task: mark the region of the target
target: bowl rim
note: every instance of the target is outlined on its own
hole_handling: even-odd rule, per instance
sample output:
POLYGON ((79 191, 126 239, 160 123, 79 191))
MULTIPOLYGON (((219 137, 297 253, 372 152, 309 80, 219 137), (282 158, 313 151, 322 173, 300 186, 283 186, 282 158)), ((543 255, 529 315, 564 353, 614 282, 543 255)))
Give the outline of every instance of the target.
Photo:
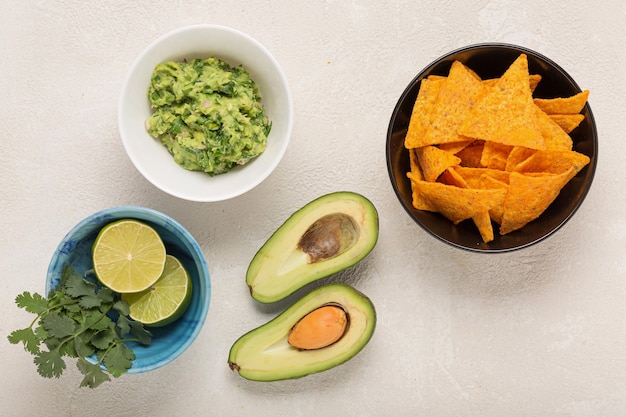
MULTIPOLYGON (((135 218, 143 221, 154 222, 146 217, 151 216, 163 221, 162 228, 173 229, 182 234, 193 253, 190 255, 198 268, 198 277, 205 285, 206 296, 201 298, 201 306, 197 323, 184 341, 174 350, 167 357, 138 367, 134 362, 127 374, 137 374, 153 370, 164 366, 179 358, 182 354, 195 340, 202 330, 208 314, 211 298, 211 281, 207 262, 203 252, 195 238, 185 227, 172 217, 155 209, 132 205, 121 205, 100 210, 85 217, 73 226, 64 236, 55 249, 48 266, 45 285, 46 297, 55 286, 51 286, 52 277, 58 273, 58 267, 64 265, 67 257, 71 252, 66 252, 65 245, 87 225, 95 220, 109 216, 115 216, 119 219, 124 218, 135 218)), ((83 240, 95 232, 95 230, 80 238, 83 240)), ((115 218, 109 220, 115 221, 115 218)))
POLYGON ((591 140, 594 153, 589 164, 583 169, 587 170, 589 179, 572 209, 556 226, 539 237, 519 245, 501 248, 490 248, 469 246, 447 239, 431 230, 412 214, 413 208, 408 206, 400 193, 394 173, 391 151, 392 137, 397 116, 403 102, 417 84, 438 64, 453 56, 466 51, 488 48, 503 48, 527 54, 545 62, 562 75, 577 90, 582 91, 577 82, 557 63, 543 54, 524 46, 502 42, 482 42, 459 47, 444 54, 433 60, 415 75, 403 90, 392 111, 386 134, 386 162, 388 175, 397 198, 405 211, 414 222, 429 235, 444 243, 456 248, 475 253, 507 253, 532 246, 547 239, 563 227, 574 215, 580 207, 591 189, 597 165, 598 153, 598 134, 594 116, 589 102, 585 103, 584 109, 587 113, 592 134, 591 140))
MULTIPOLYGON (((229 200, 244 194, 256 187, 271 175, 282 160, 290 143, 294 124, 294 101, 287 77, 281 65, 271 52, 261 43, 250 35, 234 28, 218 24, 199 23, 180 27, 164 33, 153 40, 144 47, 132 62, 123 80, 117 105, 118 110, 117 119, 118 131, 124 148, 133 165, 147 181, 160 190, 175 197, 188 201, 203 202, 216 202, 229 200), (163 184, 156 180, 150 172, 140 162, 131 148, 124 127, 124 114, 126 95, 135 73, 144 61, 158 46, 162 42, 188 32, 221 31, 243 39, 262 52, 271 64, 272 71, 276 73, 281 83, 281 90, 284 94, 285 114, 284 140, 280 141, 274 156, 262 171, 260 175, 249 175, 245 186, 234 187, 217 195, 208 194, 202 195, 190 195, 179 191, 174 187, 163 184)), ((272 138, 271 130, 267 140, 272 138)), ((227 172, 219 175, 228 175, 227 172)), ((212 178, 207 175, 208 181, 212 178)))

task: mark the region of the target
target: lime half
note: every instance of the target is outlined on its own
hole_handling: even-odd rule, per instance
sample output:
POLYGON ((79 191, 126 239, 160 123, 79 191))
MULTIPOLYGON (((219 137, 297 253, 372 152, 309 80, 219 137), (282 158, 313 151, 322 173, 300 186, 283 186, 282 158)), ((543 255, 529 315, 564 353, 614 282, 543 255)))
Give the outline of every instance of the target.
POLYGON ((192 287, 192 282, 187 271, 181 262, 175 256, 167 255, 163 273, 156 283, 145 290, 137 293, 124 293, 121 298, 129 304, 131 318, 146 325, 158 327, 166 325, 178 319, 186 310, 191 299, 192 287))
POLYGON ((163 271, 166 258, 166 250, 164 244, 159 235, 153 228, 139 221, 130 219, 124 219, 109 224, 102 228, 95 240, 92 253, 94 270, 99 280, 106 286, 119 293, 137 292, 148 288, 158 280, 163 271))

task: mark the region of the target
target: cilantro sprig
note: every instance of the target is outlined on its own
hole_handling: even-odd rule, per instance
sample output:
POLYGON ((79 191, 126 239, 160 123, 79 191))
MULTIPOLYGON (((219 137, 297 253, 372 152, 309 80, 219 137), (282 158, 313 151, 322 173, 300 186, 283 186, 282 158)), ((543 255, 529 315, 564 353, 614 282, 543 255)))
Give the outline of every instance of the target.
POLYGON ((36 293, 24 292, 16 297, 15 301, 18 307, 37 315, 28 327, 13 331, 7 338, 12 345, 22 343, 26 351, 32 354, 39 374, 47 378, 59 378, 66 368, 65 357, 76 358, 78 369, 84 377, 79 387, 94 388, 107 381, 111 380, 109 375, 118 377, 127 372, 135 358, 135 353, 124 343, 132 340, 148 346, 151 341, 151 333, 140 323, 130 319, 128 304, 120 299, 114 292, 78 274, 71 267, 65 267, 60 283, 46 298, 36 293), (89 362, 88 357, 95 357, 95 363, 89 362))

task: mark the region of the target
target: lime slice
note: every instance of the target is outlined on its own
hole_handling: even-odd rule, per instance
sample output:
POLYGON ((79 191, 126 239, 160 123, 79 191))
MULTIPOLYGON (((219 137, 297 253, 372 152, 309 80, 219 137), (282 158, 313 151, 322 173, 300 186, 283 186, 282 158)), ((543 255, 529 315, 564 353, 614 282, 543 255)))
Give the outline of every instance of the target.
POLYGON ((182 263, 172 255, 167 255, 163 273, 156 283, 149 288, 138 293, 130 293, 122 294, 122 299, 129 304, 131 318, 146 325, 158 327, 168 324, 176 320, 183 314, 190 302, 192 289, 192 283, 189 275, 182 263))
POLYGON ((104 285, 117 292, 122 293, 142 291, 155 283, 163 272, 166 255, 166 250, 164 244, 159 235, 153 228, 141 222, 129 219, 125 219, 111 223, 102 228, 95 240, 92 253, 94 270, 98 278, 104 285))

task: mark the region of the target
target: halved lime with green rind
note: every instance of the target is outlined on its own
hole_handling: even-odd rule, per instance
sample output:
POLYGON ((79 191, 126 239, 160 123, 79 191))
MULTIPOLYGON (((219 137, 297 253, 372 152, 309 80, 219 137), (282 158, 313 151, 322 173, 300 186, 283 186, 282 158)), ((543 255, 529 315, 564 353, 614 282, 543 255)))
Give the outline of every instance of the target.
POLYGON ((156 283, 146 290, 136 293, 127 293, 122 295, 122 299, 129 304, 131 318, 146 325, 155 327, 164 326, 178 319, 186 310, 191 299, 192 283, 190 276, 182 263, 175 256, 167 255, 163 273, 156 283))
POLYGON ((94 270, 99 280, 106 286, 119 293, 140 292, 154 284, 162 274, 166 258, 166 248, 159 234, 150 226, 142 222, 131 219, 123 219, 107 225, 101 229, 94 242, 92 255, 94 270))

